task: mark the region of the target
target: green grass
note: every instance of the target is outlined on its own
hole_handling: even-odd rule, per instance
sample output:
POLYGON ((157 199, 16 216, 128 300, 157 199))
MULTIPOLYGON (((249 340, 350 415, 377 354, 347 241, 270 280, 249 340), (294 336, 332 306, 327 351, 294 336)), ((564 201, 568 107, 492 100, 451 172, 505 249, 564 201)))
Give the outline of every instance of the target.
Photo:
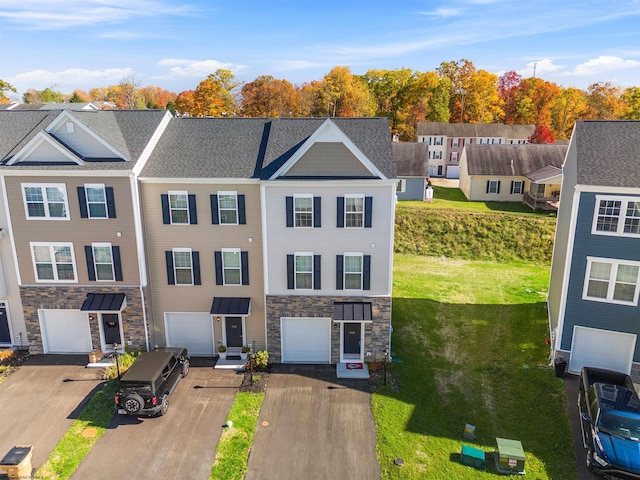
POLYGON ((526 454, 526 479, 576 479, 576 474, 567 403, 562 380, 556 378, 547 364, 549 348, 544 342, 549 335, 544 301, 550 272, 547 266, 439 259, 396 254, 394 272, 392 356, 404 362, 392 364, 399 391, 383 387, 372 396, 372 407, 378 430, 378 455, 384 479, 469 479, 496 478, 493 460, 489 456, 485 472, 459 464, 459 453, 463 444, 469 444, 488 452, 495 451, 495 437, 521 440, 526 454), (476 442, 464 441, 462 434, 466 423, 476 425, 476 442), (399 456, 404 459, 404 467, 395 466, 392 461, 399 456))
POLYGON ((212 467, 210 480, 241 480, 246 472, 249 452, 252 444, 258 417, 264 398, 264 393, 257 394, 251 393, 237 393, 232 407, 228 417, 232 422, 232 427, 225 429, 219 441, 216 452, 216 458, 212 467))
POLYGON ((62 480, 70 477, 83 459, 89 452, 97 440, 102 436, 109 425, 114 414, 113 398, 117 390, 116 381, 104 384, 103 388, 96 393, 82 410, 70 428, 62 438, 46 462, 37 473, 35 478, 42 478, 62 480), (91 435, 82 436, 85 431, 91 435), (96 430, 87 430, 92 427, 96 430))

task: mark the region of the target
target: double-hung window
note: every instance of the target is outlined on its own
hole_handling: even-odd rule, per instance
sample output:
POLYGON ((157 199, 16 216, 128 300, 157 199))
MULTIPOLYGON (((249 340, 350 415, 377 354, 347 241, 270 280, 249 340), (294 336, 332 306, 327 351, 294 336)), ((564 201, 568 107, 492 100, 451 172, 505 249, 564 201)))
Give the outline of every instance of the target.
POLYGON ((500 192, 500 183, 502 183, 498 180, 488 180, 487 183, 486 193, 491 194, 499 194, 500 192))
POLYGON ((241 268, 241 249, 222 249, 223 279, 224 285, 242 285, 241 268))
POLYGON ((364 224, 364 195, 345 195, 345 227, 350 228, 361 228, 364 224))
POLYGON ((88 216, 90 218, 108 218, 108 214, 106 193, 104 185, 85 185, 85 191, 87 204, 88 216))
POLYGON ((236 192, 218 192, 218 203, 220 224, 227 224, 234 225, 238 224, 238 201, 236 192))
POLYGON ((524 190, 524 182, 522 181, 512 181, 511 184, 511 194, 523 194, 524 190))
POLYGON ((106 243, 104 244, 97 243, 91 245, 95 271, 95 277, 97 281, 115 281, 115 274, 114 263, 111 244, 106 243))
POLYGON ((169 197, 169 205, 171 224, 189 224, 189 211, 188 192, 184 191, 171 191, 168 193, 169 197))
POLYGON ((313 195, 294 195, 294 213, 295 227, 313 227, 313 195))
POLYGON ((59 242, 47 243, 33 242, 30 244, 35 273, 36 282, 75 282, 77 278, 73 247, 73 243, 65 243, 59 242))
POLYGON ((363 270, 363 255, 359 253, 344 253, 344 290, 362 290, 363 270))
POLYGON ((295 289, 313 289, 313 253, 295 253, 295 289))
POLYGON ((585 283, 583 293, 583 298, 590 300, 631 305, 637 305, 638 301, 638 278, 640 270, 640 262, 601 258, 587 257, 587 272, 585 278, 585 283))
POLYGON ((592 233, 606 235, 635 236, 640 235, 640 197, 615 197, 596 195, 596 210, 594 216, 592 228, 592 233))
POLYGON ((69 211, 65 184, 22 184, 22 189, 25 205, 26 215, 28 219, 69 219, 69 211))

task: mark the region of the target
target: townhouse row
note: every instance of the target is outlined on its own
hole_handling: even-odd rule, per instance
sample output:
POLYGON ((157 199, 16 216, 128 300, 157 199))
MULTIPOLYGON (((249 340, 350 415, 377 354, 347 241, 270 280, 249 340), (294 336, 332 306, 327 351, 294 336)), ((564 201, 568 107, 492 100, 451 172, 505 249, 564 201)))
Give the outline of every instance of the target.
POLYGON ((193 356, 213 356, 222 344, 232 351, 243 348, 267 349, 275 362, 363 362, 381 358, 390 345, 393 234, 396 178, 387 119, 244 119, 176 118, 163 111, 18 111, 0 113, 0 171, 2 210, 0 214, 0 346, 28 347, 32 353, 87 353, 93 350, 146 350, 158 346, 186 346, 193 356))

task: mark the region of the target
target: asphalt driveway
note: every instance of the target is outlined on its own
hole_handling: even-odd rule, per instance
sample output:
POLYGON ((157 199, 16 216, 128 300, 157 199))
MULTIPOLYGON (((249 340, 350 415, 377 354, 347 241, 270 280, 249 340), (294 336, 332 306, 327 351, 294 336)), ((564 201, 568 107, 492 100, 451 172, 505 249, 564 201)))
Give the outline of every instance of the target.
POLYGON ((0 410, 2 417, 0 425, 0 459, 15 445, 33 445, 32 467, 39 468, 44 464, 59 441, 70 427, 79 412, 91 396, 93 389, 103 383, 98 377, 99 371, 85 368, 87 361, 87 355, 38 355, 27 359, 19 369, 0 384, 0 410))
POLYGON ((243 375, 230 370, 215 370, 210 366, 197 367, 197 359, 193 359, 189 374, 178 386, 170 399, 168 411, 164 417, 140 418, 115 415, 110 427, 96 443, 71 478, 80 480, 169 478, 174 479, 207 479, 210 475, 217 445, 243 375))
POLYGON ((349 380, 336 378, 334 365, 311 366, 295 365, 276 365, 273 369, 257 425, 245 480, 269 480, 330 479, 371 480, 381 478, 380 468, 376 456, 376 433, 370 405, 370 393, 368 380, 349 380))
POLYGON ((575 452, 576 466, 579 480, 588 480, 601 478, 590 472, 586 465, 586 454, 587 450, 583 447, 582 435, 577 401, 579 388, 579 382, 580 376, 568 374, 565 377, 565 386, 567 395, 574 448, 575 452))

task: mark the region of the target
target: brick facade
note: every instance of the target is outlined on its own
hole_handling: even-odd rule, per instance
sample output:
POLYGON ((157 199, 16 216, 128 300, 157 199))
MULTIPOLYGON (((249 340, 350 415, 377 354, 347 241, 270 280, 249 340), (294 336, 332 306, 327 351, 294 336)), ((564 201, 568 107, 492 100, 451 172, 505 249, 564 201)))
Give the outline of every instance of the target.
MULTIPOLYGON (((384 351, 389 349, 391 316, 391 297, 337 297, 329 296, 325 297, 317 296, 266 296, 267 326, 267 339, 270 361, 277 363, 282 361, 281 352, 281 317, 333 318, 334 310, 334 302, 352 302, 357 301, 368 302, 372 303, 372 315, 373 323, 364 323, 364 344, 362 348, 365 353, 364 361, 382 361, 384 357, 384 351), (366 352, 370 352, 371 356, 366 356, 366 352)), ((340 359, 340 328, 331 328, 331 363, 338 363, 340 359)))

